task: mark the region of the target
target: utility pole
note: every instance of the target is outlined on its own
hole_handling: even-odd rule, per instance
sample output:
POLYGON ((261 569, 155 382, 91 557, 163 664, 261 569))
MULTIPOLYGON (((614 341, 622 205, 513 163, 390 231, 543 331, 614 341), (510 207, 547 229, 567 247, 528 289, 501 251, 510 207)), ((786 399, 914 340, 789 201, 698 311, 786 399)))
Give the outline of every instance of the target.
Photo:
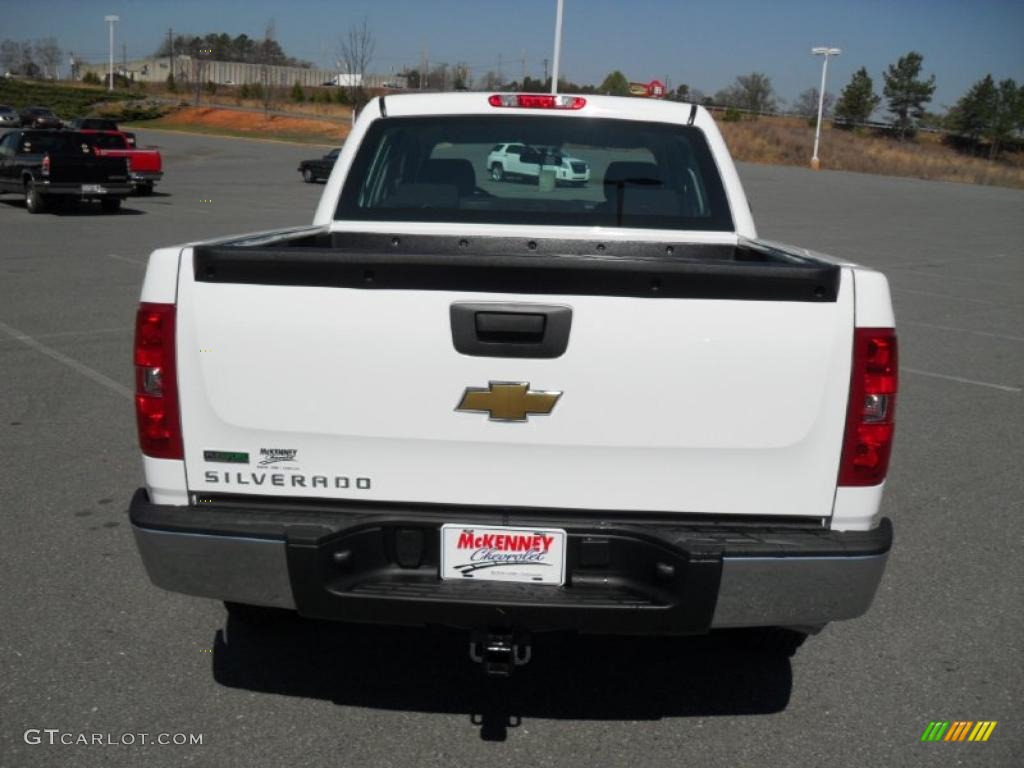
POLYGON ((425 46, 421 51, 420 69, 418 83, 418 89, 423 90, 425 86, 424 85, 427 75, 427 51, 425 46))
POLYGON ((504 84, 503 69, 503 58, 501 52, 498 55, 498 78, 500 83, 504 84))
POLYGON ((122 69, 125 74, 125 77, 127 77, 127 47, 126 43, 122 43, 122 69))
POLYGON ((429 88, 429 53, 427 49, 424 49, 424 71, 423 78, 421 78, 421 83, 424 79, 428 88, 429 88))
POLYGON ((545 58, 543 60, 544 78, 544 82, 546 82, 548 78, 548 65, 549 59, 545 58))
POLYGON ((521 83, 525 84, 525 81, 527 77, 527 71, 526 54, 525 49, 521 49, 522 65, 522 79, 521 83))
POLYGON ((557 88, 559 72, 563 10, 563 0, 557 0, 556 21, 552 73, 551 94, 557 93, 557 88))
POLYGON ((108 15, 103 18, 108 23, 109 29, 109 78, 108 91, 114 91, 114 24, 119 21, 119 16, 115 15, 108 15))

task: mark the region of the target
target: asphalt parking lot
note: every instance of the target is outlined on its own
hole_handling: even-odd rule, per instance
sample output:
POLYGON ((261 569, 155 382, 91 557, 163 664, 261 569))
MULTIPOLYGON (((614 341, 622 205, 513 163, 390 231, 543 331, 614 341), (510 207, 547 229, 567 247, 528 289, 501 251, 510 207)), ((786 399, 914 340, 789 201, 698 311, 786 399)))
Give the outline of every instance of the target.
POLYGON ((159 144, 168 176, 152 197, 131 198, 118 216, 94 213, 30 216, 15 196, 0 196, 0 647, 0 766, 510 765, 532 766, 1021 765, 1024 761, 1024 639, 1024 428, 1024 191, 762 166, 740 167, 762 235, 850 258, 884 270, 891 280, 901 341, 902 375, 897 440, 884 508, 896 525, 897 543, 875 604, 864 618, 827 627, 791 660, 755 658, 719 642, 548 638, 537 642, 535 662, 507 681, 485 681, 468 662, 462 635, 297 623, 261 636, 227 621, 220 603, 164 593, 150 585, 137 558, 126 514, 129 497, 142 482, 132 407, 131 328, 146 257, 158 245, 309 222, 323 186, 302 184, 295 166, 327 149, 142 131, 139 144, 159 144), (202 733, 201 746, 25 744, 27 728, 77 733, 202 733), (923 729, 934 720, 998 720, 985 744, 919 743, 923 729))

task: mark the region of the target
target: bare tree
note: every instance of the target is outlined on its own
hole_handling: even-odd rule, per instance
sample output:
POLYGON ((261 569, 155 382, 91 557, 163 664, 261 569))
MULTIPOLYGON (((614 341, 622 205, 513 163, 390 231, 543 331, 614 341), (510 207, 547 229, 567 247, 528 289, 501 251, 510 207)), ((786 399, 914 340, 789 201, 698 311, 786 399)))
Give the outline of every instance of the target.
MULTIPOLYGON (((816 117, 818 108, 819 96, 819 90, 813 87, 806 90, 799 95, 792 106, 792 111, 802 116, 809 117, 816 117)), ((826 91, 823 100, 823 117, 828 117, 831 113, 835 99, 832 93, 826 91)))
POLYGON ((375 50, 375 38, 368 25, 368 20, 364 17, 361 22, 350 27, 347 35, 339 39, 339 60, 347 72, 343 73, 349 76, 341 82, 347 87, 350 101, 356 109, 366 101, 363 88, 364 80, 375 50))
POLYGON ((55 37, 48 37, 37 41, 36 40, 34 50, 36 58, 43 68, 44 76, 56 78, 58 66, 62 57, 62 51, 55 37))
POLYGON ((196 96, 195 99, 196 106, 199 106, 201 102, 201 94, 203 85, 207 78, 208 58, 212 53, 212 49, 207 47, 203 47, 196 50, 191 59, 192 67, 192 78, 194 82, 196 96))
POLYGON ((0 75, 16 70, 20 59, 20 47, 17 41, 9 39, 4 39, 0 44, 0 70, 3 70, 0 75))
POLYGON ((457 91, 468 90, 470 89, 472 82, 471 74, 469 65, 465 62, 460 61, 454 65, 452 74, 453 84, 453 89, 457 91))
POLYGON ((275 48, 274 43, 276 26, 275 21, 271 18, 266 25, 263 39, 258 46, 258 58, 260 66, 260 74, 261 90, 260 97, 263 103, 265 114, 269 114, 273 103, 273 86, 271 82, 271 62, 275 48))
POLYGON ((497 73, 492 70, 488 70, 480 79, 480 88, 483 90, 494 90, 500 87, 501 84, 499 79, 497 73))
POLYGON ((6 39, 0 45, 0 64, 5 72, 17 73, 27 77, 37 77, 41 71, 33 57, 33 45, 28 41, 21 41, 6 39))

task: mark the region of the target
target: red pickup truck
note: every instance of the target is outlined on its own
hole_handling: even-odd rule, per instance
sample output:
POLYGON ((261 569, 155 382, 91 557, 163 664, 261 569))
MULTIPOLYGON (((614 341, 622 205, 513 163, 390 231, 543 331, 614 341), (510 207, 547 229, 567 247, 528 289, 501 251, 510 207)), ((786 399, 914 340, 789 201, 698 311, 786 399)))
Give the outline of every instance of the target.
POLYGON ((159 151, 154 149, 140 149, 135 147, 134 142, 130 142, 125 132, 117 131, 82 130, 79 132, 90 135, 94 139, 98 154, 110 157, 123 157, 128 159, 129 180, 134 192, 145 194, 151 193, 156 182, 163 178, 162 159, 159 151))

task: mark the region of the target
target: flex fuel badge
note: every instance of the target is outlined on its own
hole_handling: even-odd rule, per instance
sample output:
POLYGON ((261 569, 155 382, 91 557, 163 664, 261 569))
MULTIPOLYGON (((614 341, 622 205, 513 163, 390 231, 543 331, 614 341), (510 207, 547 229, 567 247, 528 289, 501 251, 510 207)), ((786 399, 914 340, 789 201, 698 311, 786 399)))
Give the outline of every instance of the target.
POLYGON ((210 450, 204 450, 203 455, 204 460, 208 462, 232 463, 249 464, 249 454, 246 452, 210 450))

